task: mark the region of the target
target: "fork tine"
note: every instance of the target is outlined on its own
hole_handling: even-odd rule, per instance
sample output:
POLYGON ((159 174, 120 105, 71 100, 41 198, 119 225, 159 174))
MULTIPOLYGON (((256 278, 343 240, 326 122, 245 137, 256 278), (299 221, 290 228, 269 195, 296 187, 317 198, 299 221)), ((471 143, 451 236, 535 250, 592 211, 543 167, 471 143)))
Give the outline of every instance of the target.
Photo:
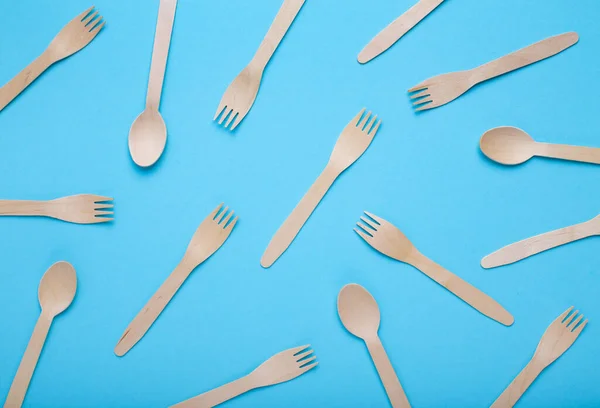
POLYGON ((231 223, 224 228, 227 231, 231 231, 237 222, 238 218, 237 215, 231 222, 231 223))
POLYGON ((410 95, 410 99, 414 99, 419 98, 430 95, 430 93, 428 89, 426 89, 418 92, 416 92, 410 95))
POLYGON ((305 345, 297 347, 290 349, 288 350, 293 353, 294 356, 307 349, 312 345, 308 344, 306 345, 305 345))
POLYGON ((83 20, 86 16, 90 14, 90 12, 96 7, 94 6, 91 7, 82 13, 77 17, 80 21, 84 21, 83 20))
MULTIPOLYGON (((102 23, 98 25, 97 24, 93 27, 91 28, 90 33, 93 33, 94 35, 92 38, 92 39, 101 31, 104 26, 106 22, 104 21, 102 21, 102 23)), ((101 16, 94 22, 96 23, 100 22, 102 18, 102 16, 101 16)))
POLYGON ((429 85, 426 82, 428 81, 424 81, 409 89, 408 92, 410 93, 418 91, 425 89, 427 89, 429 85))
POLYGON ((307 365, 303 367, 300 368, 300 374, 298 375, 301 375, 310 370, 316 367, 316 366, 320 363, 316 362, 313 364, 307 365))
POLYGON ((105 217, 101 217, 95 216, 93 220, 88 223, 92 224, 103 223, 112 221, 115 219, 113 218, 105 217))
POLYGON ((562 323, 573 309, 574 307, 575 306, 571 306, 556 319, 558 321, 562 323))
POLYGON ((373 225, 374 223, 373 221, 369 220, 365 217, 362 217, 361 215, 360 220, 361 220, 367 225, 373 229, 371 230, 377 231, 377 229, 375 225, 373 225))
POLYGON ((371 119, 365 126, 363 132, 367 134, 369 134, 369 133, 373 127, 373 126, 377 121, 377 115, 376 115, 371 118, 371 119))
POLYGON ((222 207, 224 203, 220 203, 209 215, 210 218, 214 220, 217 214, 220 210, 222 207))
POLYGON ((225 216, 229 208, 227 205, 219 215, 217 218, 221 217, 219 218, 221 219, 216 220, 219 225, 225 216))
POLYGON ((223 113, 223 114, 218 122, 219 125, 221 125, 225 119, 226 118, 233 112, 233 109, 229 109, 229 107, 227 107, 223 113))
POLYGON ((379 127, 381 123, 381 120, 379 120, 375 126, 374 129, 373 127, 370 133, 370 136, 373 137, 375 136, 379 127))
POLYGON ((381 218, 369 212, 365 211, 364 210, 364 214, 365 214, 376 222, 380 225, 383 224, 384 220, 381 218))
POLYGON ((305 349, 305 351, 298 353, 294 354, 294 358, 295 357, 297 362, 303 358, 309 356, 309 355, 314 353, 314 350, 309 348, 307 349, 305 349))
POLYGON ((578 323, 583 319, 583 314, 579 314, 579 316, 577 318, 569 328, 569 324, 567 327, 572 330, 573 329, 576 327, 577 327, 578 323))
POLYGON ((91 21, 95 19, 98 14, 98 12, 96 9, 95 11, 87 16, 83 19, 82 18, 82 23, 83 23, 87 26, 91 21))
POLYGON ((227 106, 222 100, 221 102, 220 102, 214 117, 213 120, 213 121, 216 120, 223 111, 227 106))
POLYGON ((245 112, 238 112, 238 114, 235 119, 232 125, 230 130, 233 131, 240 123, 245 117, 247 114, 249 110, 247 108, 245 112))
POLYGON ((317 355, 313 355, 303 360, 299 361, 298 360, 299 367, 306 366, 306 364, 313 362, 317 357, 315 356, 317 355))
POLYGON ((368 241, 373 238, 373 236, 368 234, 365 230, 363 226, 361 224, 357 223, 357 226, 359 226, 359 228, 354 228, 354 231, 362 238, 366 241, 368 241))
POLYGON ((587 325, 588 321, 587 319, 577 327, 571 332, 577 336, 578 336, 586 325, 587 325))
POLYGON ((219 223, 221 225, 224 227, 228 225, 227 224, 232 217, 234 213, 233 211, 230 211, 225 220, 219 223))
POLYGON ((372 112, 370 111, 358 122, 357 126, 362 130, 363 129, 365 125, 368 121, 370 117, 372 112))
POLYGON ((351 121, 351 122, 354 126, 358 126, 360 120, 363 114, 366 110, 366 108, 363 108, 351 121))
POLYGON ((114 205, 109 203, 103 203, 99 204, 93 203, 95 204, 94 207, 95 210, 104 209, 110 209, 114 208, 114 205))
POLYGON ((91 195, 91 197, 94 201, 94 203, 99 203, 104 202, 113 201, 113 198, 104 196, 95 195, 91 195))
POLYGON ((415 112, 416 110, 417 112, 431 109, 437 107, 434 103, 430 103, 421 106, 417 108, 415 108, 415 112))
POLYGON ((431 96, 430 95, 427 97, 425 97, 421 99, 414 101, 412 105, 415 106, 433 102, 433 100, 431 96))
POLYGON ((225 124, 225 128, 228 128, 233 119, 239 115, 239 112, 235 111, 232 111, 232 112, 225 124))
POLYGON ((565 321, 564 323, 566 327, 569 327, 574 320, 577 315, 578 315, 579 311, 578 310, 574 310, 576 311, 574 312, 570 315, 568 317, 565 321))

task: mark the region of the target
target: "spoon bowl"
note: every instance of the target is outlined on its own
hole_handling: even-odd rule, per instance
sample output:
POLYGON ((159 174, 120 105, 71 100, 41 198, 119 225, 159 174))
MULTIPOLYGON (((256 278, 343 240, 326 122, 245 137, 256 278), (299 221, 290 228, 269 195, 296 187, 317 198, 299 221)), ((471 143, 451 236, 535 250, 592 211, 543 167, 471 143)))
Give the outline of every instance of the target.
POLYGON ((380 322, 380 312, 377 304, 374 298, 368 291, 358 284, 348 284, 342 288, 338 296, 337 308, 340 319, 345 328, 351 333, 356 336, 363 339, 370 338, 377 334, 380 322))
POLYGON ((76 293, 77 281, 75 270, 71 264, 65 261, 61 261, 54 264, 46 271, 41 280, 38 291, 39 302, 43 312, 51 316, 55 316, 61 313, 69 307, 76 293))
POLYGON ((146 109, 136 118, 131 127, 129 135, 129 148, 131 156, 135 163, 142 167, 148 167, 153 165, 161 156, 166 145, 167 131, 165 123, 158 110, 150 109, 146 109))
POLYGON ((535 140, 520 128, 505 126, 499 127, 489 130, 482 135, 480 142, 480 149, 488 158, 499 163, 507 165, 514 165, 523 163, 533 157, 535 153, 535 140))

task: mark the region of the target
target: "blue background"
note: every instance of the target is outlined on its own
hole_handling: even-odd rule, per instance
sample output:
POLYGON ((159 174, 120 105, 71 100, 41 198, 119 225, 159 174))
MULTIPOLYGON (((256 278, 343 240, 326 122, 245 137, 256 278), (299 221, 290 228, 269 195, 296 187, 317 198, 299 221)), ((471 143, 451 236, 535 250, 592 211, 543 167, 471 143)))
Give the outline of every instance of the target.
MULTIPOLYGON (((160 407, 176 403, 246 374, 271 355, 294 346, 311 343, 321 365, 295 381, 242 395, 224 405, 231 407, 386 407, 389 403, 363 343, 345 331, 337 317, 336 298, 341 286, 356 281, 374 295, 382 313, 380 336, 413 407, 488 407, 530 359, 546 326, 571 304, 590 318, 590 324, 570 350, 538 378, 519 403, 519 407, 591 407, 600 405, 599 334, 595 322, 600 320, 598 238, 583 240, 499 269, 485 270, 478 265, 483 256, 514 241, 589 219, 598 214, 598 167, 536 158, 517 168, 490 163, 479 151, 478 141, 484 130, 503 125, 521 126, 539 141, 599 146, 599 92, 600 2, 547 0, 448 0, 384 54, 363 67, 355 61, 359 51, 383 27, 414 4, 414 0, 308 0, 269 65, 254 107, 234 134, 210 121, 227 85, 250 60, 281 5, 281 0, 179 1, 161 107, 169 133, 165 154, 150 171, 137 168, 128 155, 127 136, 132 122, 143 109, 158 6, 158 0, 95 1, 108 25, 86 49, 52 67, 0 114, 0 197, 10 199, 49 199, 83 192, 115 197, 116 221, 102 225, 76 225, 48 219, 0 218, 0 401, 5 398, 38 316, 37 287, 43 272, 54 262, 67 259, 77 269, 79 284, 74 304, 55 320, 24 403, 33 407, 160 407), (264 271, 258 262, 272 236, 323 168, 342 128, 364 105, 382 117, 383 125, 366 154, 336 182, 292 245, 273 267, 264 271), (497 299, 516 317, 510 329, 482 316, 411 267, 381 256, 351 231, 364 209, 382 216, 400 228, 423 253, 497 299), (232 207, 241 219, 229 239, 215 255, 195 271, 146 336, 122 359, 112 353, 124 329, 179 261, 196 227, 220 201, 232 207), (578 31, 581 42, 560 55, 476 87, 456 101, 423 114, 414 114, 405 90, 435 74, 471 68, 542 39, 568 31, 578 31)), ((0 2, 0 84, 5 83, 39 55, 62 26, 91 5, 88 0, 6 0, 0 2)))

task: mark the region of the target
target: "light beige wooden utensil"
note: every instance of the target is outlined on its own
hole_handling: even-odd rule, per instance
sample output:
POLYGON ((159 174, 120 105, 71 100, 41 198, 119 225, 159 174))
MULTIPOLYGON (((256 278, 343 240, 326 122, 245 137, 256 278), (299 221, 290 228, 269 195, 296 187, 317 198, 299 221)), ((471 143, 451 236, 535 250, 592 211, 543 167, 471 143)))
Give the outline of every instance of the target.
POLYGON ((266 268, 270 267, 290 245, 302 227, 338 176, 355 162, 367 149, 381 124, 381 120, 377 121, 377 116, 371 117, 371 111, 363 117, 364 108, 350 122, 344 129, 335 145, 329 161, 324 170, 272 238, 261 259, 261 265, 266 268))
POLYGON ((106 23, 102 20, 102 16, 98 16, 98 12, 91 7, 67 24, 58 34, 43 53, 9 82, 0 89, 0 111, 5 107, 23 91, 28 86, 53 64, 63 59, 68 57, 82 49, 92 41, 101 30, 106 23))
POLYGON ((293 348, 279 353, 271 357, 249 374, 239 379, 207 392, 172 406, 172 408, 204 408, 213 407, 249 391, 258 388, 274 385, 292 380, 317 366, 316 357, 309 345, 293 348))
POLYGON ((170 43, 176 8, 177 0, 161 0, 160 2, 152 57, 145 109, 132 124, 129 135, 129 148, 131 157, 136 164, 142 167, 148 167, 154 164, 161 156, 166 144, 167 132, 165 123, 159 112, 160 102, 170 43))
POLYGON ((219 204, 204 220, 197 229, 180 263, 129 325, 118 342, 114 351, 117 356, 122 356, 126 353, 142 338, 194 269, 201 264, 220 248, 227 239, 238 220, 237 216, 232 219, 233 213, 227 206, 222 210, 223 204, 219 204))
POLYGON ((92 224, 112 221, 113 210, 112 198, 102 196, 87 194, 80 194, 47 201, 19 200, 0 200, 0 216, 40 216, 53 218, 73 223, 84 224, 92 224))
POLYGON ((545 39, 529 46, 471 70, 461 71, 436 76, 426 80, 407 91, 413 93, 410 97, 414 101, 413 105, 416 111, 420 111, 435 108, 451 102, 477 84, 542 60, 559 53, 577 43, 579 37, 574 31, 545 39))
POLYGON ((264 70, 269 61, 306 0, 284 0, 282 5, 272 24, 253 58, 250 62, 231 83, 223 95, 213 120, 217 120, 220 115, 219 125, 225 122, 224 127, 227 128, 231 124, 230 130, 234 130, 249 112, 256 98, 264 70))
POLYGON ((21 407, 47 336, 54 318, 68 308, 75 296, 77 284, 76 273, 72 265, 67 262, 61 261, 51 266, 42 277, 38 291, 39 302, 42 310, 11 386, 4 407, 8 408, 16 408, 21 407))
POLYGON ((576 311, 572 314, 573 307, 571 307, 552 322, 543 335, 539 343, 532 359, 494 403, 492 404, 491 408, 499 408, 512 407, 520 398, 542 371, 562 355, 576 340, 587 323, 587 320, 579 324, 584 316, 576 311))
POLYGON ((380 312, 376 301, 366 289, 357 284, 348 284, 342 288, 339 293, 337 302, 338 314, 344 326, 351 334, 362 339, 366 345, 391 403, 394 408, 409 408, 410 404, 381 342, 378 336, 378 330, 380 323, 380 312))
POLYGON ((363 240, 376 250, 389 257, 408 264, 416 268, 481 313, 507 326, 513 325, 514 317, 496 301, 489 296, 423 255, 417 249, 400 230, 387 221, 375 215, 365 211, 365 213, 369 218, 361 217, 362 224, 359 222, 354 230, 363 240))
POLYGON ((585 222, 538 235, 506 246, 484 257, 481 262, 482 268, 491 268, 511 264, 544 251, 578 240, 586 238, 591 236, 600 235, 600 214, 594 218, 585 222))
POLYGON ((415 5, 391 23, 374 37, 363 49, 358 56, 358 62, 363 64, 373 59, 385 51, 389 48, 423 19, 445 0, 419 0, 415 5))
POLYGON ((489 130, 482 135, 480 142, 481 151, 490 159, 499 163, 507 165, 513 165, 520 164, 525 162, 534 156, 538 156, 552 158, 598 164, 600 164, 600 148, 553 144, 537 142, 529 135, 524 131, 515 127, 504 126, 489 130))

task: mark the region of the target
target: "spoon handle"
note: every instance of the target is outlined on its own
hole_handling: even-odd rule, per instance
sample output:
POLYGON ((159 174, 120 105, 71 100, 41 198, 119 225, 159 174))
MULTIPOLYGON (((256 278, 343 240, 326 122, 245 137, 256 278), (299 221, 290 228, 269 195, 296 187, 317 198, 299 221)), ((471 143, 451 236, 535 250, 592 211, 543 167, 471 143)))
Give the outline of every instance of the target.
POLYGON ((490 62, 474 69, 475 79, 477 83, 499 76, 542 60, 557 54, 577 43, 579 38, 576 32, 571 32, 547 38, 538 42, 490 62))
POLYGON ((160 2, 151 64, 149 82, 147 94, 146 107, 150 109, 158 110, 160 103, 161 96, 169 49, 177 1, 178 0, 161 0, 160 2))
POLYGON ((402 387, 386 352, 378 336, 373 339, 369 339, 366 343, 368 349, 391 404, 395 408, 410 408, 410 404, 402 387))
POLYGON ((531 360, 523 370, 519 373, 505 390, 496 400, 491 406, 490 408, 512 408, 533 382, 539 375, 543 369, 539 365, 535 363, 535 360, 531 360))
POLYGON ((562 245, 594 235, 599 233, 593 219, 585 222, 552 231, 529 238, 506 246, 484 257, 481 262, 482 268, 492 268, 513 263, 539 253, 562 245))
POLYGON ((44 52, 11 80, 0 88, 0 111, 1 111, 48 68, 54 62, 48 53, 44 52))
POLYGON ((495 300, 491 297, 441 266, 418 252, 416 250, 410 263, 433 280, 442 286, 472 307, 484 315, 507 326, 513 325, 514 317, 495 300))
POLYGON ((188 266, 185 262, 181 262, 166 280, 129 325, 115 347, 114 351, 116 355, 122 356, 128 352, 146 333, 161 313, 187 278, 193 269, 188 266))
POLYGON ((254 388, 249 380, 251 378, 246 376, 216 388, 172 406, 169 408, 198 408, 213 407, 223 403, 244 393, 249 391, 254 388))
POLYGON ((281 7, 271 25, 266 35, 260 45, 253 59, 261 68, 264 68, 270 59, 288 30, 297 15, 304 4, 305 0, 285 0, 281 7))
POLYGON ((539 143, 536 143, 536 155, 552 158, 574 161, 596 164, 600 164, 600 148, 566 145, 557 144, 539 143))
POLYGON ((327 166, 298 204, 277 231, 271 240, 260 261, 261 265, 266 268, 270 267, 283 253, 287 249, 324 196, 339 174, 327 166))
POLYGON ((46 202, 41 201, 25 200, 0 200, 0 216, 46 216, 45 209, 46 202))
POLYGON ((423 19, 442 3, 445 0, 421 0, 388 25, 371 40, 361 51, 358 56, 358 61, 363 64, 368 62, 388 49, 423 19))
POLYGON ((46 339, 48 333, 52 322, 52 317, 45 316, 43 311, 36 324, 28 344, 10 388, 4 407, 7 408, 16 408, 21 407, 25 397, 30 382, 46 339))

